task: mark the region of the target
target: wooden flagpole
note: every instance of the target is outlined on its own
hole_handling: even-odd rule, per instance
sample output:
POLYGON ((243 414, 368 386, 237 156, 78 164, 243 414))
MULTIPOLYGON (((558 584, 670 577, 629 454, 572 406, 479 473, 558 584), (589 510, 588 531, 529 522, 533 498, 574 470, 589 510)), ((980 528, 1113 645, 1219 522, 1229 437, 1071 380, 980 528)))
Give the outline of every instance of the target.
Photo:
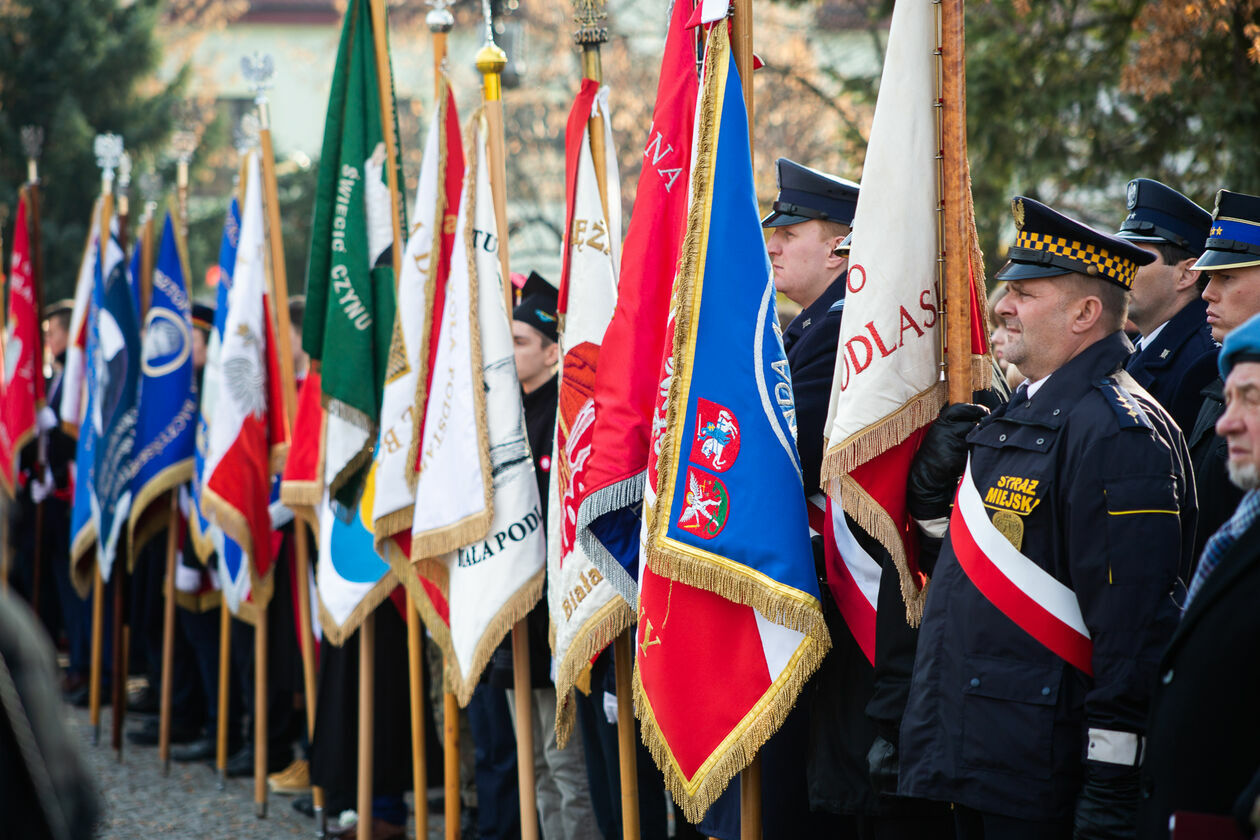
MULTIPOLYGON (((753 33, 752 0, 734 0, 731 40, 733 55, 743 90, 748 121, 750 156, 755 165, 753 71, 753 33)), ((741 840, 759 840, 762 836, 762 775, 761 758, 759 753, 740 774, 741 840)))
POLYGON ((460 766, 459 755, 460 743, 459 706, 454 693, 448 691, 443 693, 444 793, 444 804, 445 840, 460 840, 460 825, 461 804, 460 799, 460 766))
MULTIPOLYGON (((21 142, 27 161, 28 232, 36 324, 34 355, 37 376, 43 376, 44 345, 42 325, 43 311, 43 272, 40 217, 40 188, 38 164, 44 137, 42 127, 27 125, 20 130, 21 142)), ((43 536, 45 505, 43 499, 35 503, 31 599, 35 613, 40 614, 42 599, 43 536)), ((47 436, 39 431, 37 414, 36 421, 37 447, 33 475, 42 481, 46 466, 47 436)))
POLYGON ((371 612, 365 616, 359 629, 360 652, 359 673, 358 725, 357 832, 358 840, 371 840, 373 824, 372 806, 374 759, 373 741, 374 733, 373 719, 374 703, 375 615, 371 612))
POLYGON ((230 681, 231 616, 226 598, 222 598, 220 609, 220 620, 217 704, 218 708, 216 728, 216 768, 218 772, 220 790, 225 789, 227 776, 226 769, 228 753, 228 737, 230 721, 229 689, 230 681))
MULTIPOLYGON (((633 655, 632 629, 626 629, 614 641, 614 661, 616 685, 618 742, 622 836, 624 840, 639 840, 640 825, 635 722, 633 707, 632 669, 633 655)), ((579 26, 574 39, 582 48, 583 76, 602 84, 601 44, 607 41, 607 29, 603 24, 606 19, 606 0, 588 0, 575 4, 579 26)), ((604 120, 601 113, 597 112, 589 118, 588 127, 592 160, 605 221, 609 219, 607 172, 607 155, 604 120)), ((610 236, 619 236, 621 231, 610 231, 610 236)))
MULTIPOLYGON (((476 66, 483 76, 483 106, 488 128, 487 145, 490 181, 495 211, 502 283, 508 317, 511 317, 513 306, 508 244, 505 146, 501 75, 507 61, 506 53, 494 43, 492 17, 489 0, 483 0, 483 10, 486 26, 486 42, 476 56, 476 66)), ((511 629, 513 659, 519 798, 522 840, 538 840, 538 825, 536 803, 530 657, 527 621, 521 618, 511 629)))
POLYGON ((125 590, 127 585, 126 558, 123 552, 116 553, 110 584, 113 594, 112 637, 114 641, 111 662, 111 702, 113 706, 111 718, 111 745, 117 754, 117 758, 121 763, 123 746, 123 723, 127 699, 124 663, 125 638, 124 629, 125 590))
POLYGON ((159 754, 164 776, 169 776, 170 758, 171 705, 173 693, 174 638, 176 588, 175 583, 179 524, 178 489, 171 489, 170 494, 170 506, 168 516, 164 592, 162 659, 159 730, 159 754))
POLYGON ((940 23, 939 69, 941 114, 941 186, 942 190, 944 263, 943 293, 945 314, 946 372, 949 402, 970 402, 972 397, 971 352, 971 255, 969 221, 966 122, 964 0, 937 0, 940 23))

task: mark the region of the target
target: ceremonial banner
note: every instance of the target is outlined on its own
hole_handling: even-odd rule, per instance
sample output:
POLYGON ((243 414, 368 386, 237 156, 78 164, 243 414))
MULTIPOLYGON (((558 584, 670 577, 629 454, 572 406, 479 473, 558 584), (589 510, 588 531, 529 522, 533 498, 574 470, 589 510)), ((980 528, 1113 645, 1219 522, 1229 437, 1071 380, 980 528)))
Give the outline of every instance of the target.
MULTIPOLYGON (((906 3, 895 6, 882 77, 855 218, 847 289, 826 429, 827 449, 822 468, 823 486, 833 501, 888 550, 898 569, 909 621, 916 627, 922 613, 926 579, 917 565, 918 543, 905 505, 905 485, 910 463, 927 426, 936 418, 947 394, 940 378, 940 322, 937 294, 939 245, 934 232, 939 224, 937 102, 934 69, 937 30, 930 5, 906 3), (929 232, 909 239, 897 233, 907 229, 929 232)), ((973 365, 974 386, 983 388, 985 365, 973 365)), ((973 288, 973 323, 984 324, 973 288)), ((972 353, 986 353, 982 328, 978 348, 974 337, 972 353)), ((972 229, 972 266, 981 266, 972 229)))
POLYGON ((746 109, 724 22, 710 28, 697 123, 687 227, 673 297, 672 375, 666 384, 657 461, 648 467, 656 491, 645 499, 646 547, 639 606, 636 700, 644 739, 687 818, 695 822, 779 727, 831 644, 820 608, 798 452, 790 374, 779 331, 771 269, 762 234, 753 183, 746 109))
POLYGON ((191 305, 187 292, 186 260, 169 211, 164 224, 153 277, 149 308, 145 314, 138 401, 139 405, 133 487, 135 498, 130 514, 129 528, 132 539, 131 551, 133 558, 139 549, 135 541, 137 523, 147 507, 164 493, 183 484, 192 477, 196 445, 197 396, 193 371, 191 305))
MULTIPOLYGON (((99 197, 94 204, 88 236, 76 281, 66 358, 62 376, 63 394, 59 413, 62 426, 70 434, 77 435, 84 416, 87 399, 86 378, 87 340, 90 324, 95 323, 89 316, 92 304, 99 249, 101 202, 99 197)), ((86 462, 77 460, 81 464, 86 462)))
MULTIPOLYGON (((385 125, 396 125, 396 119, 381 113, 376 57, 368 0, 351 0, 346 10, 329 101, 313 221, 302 344, 313 360, 323 362, 322 389, 328 414, 325 447, 325 482, 334 497, 356 504, 364 468, 369 463, 379 434, 378 422, 394 320, 395 280, 392 261, 393 229, 387 164, 396 167, 398 184, 403 183, 400 159, 386 163, 385 125)), ((394 148, 399 148, 395 131, 394 148)))
MULTIPOLYGON (((268 253, 264 230, 259 156, 256 150, 248 155, 241 230, 220 351, 219 376, 215 398, 201 504, 207 516, 248 555, 248 585, 254 602, 262 606, 271 598, 272 524, 269 508, 275 475, 282 467, 288 443, 272 319, 266 287, 265 261, 268 253)), ((229 604, 242 593, 245 574, 222 582, 229 604)))
POLYGON ((89 359, 92 369, 89 383, 92 388, 90 422, 96 437, 95 454, 89 499, 102 577, 109 581, 119 539, 128 520, 133 493, 132 485, 137 427, 137 394, 141 363, 140 330, 123 253, 116 237, 110 235, 102 263, 100 304, 93 327, 96 339, 89 359))
POLYGON ((384 559, 377 553, 371 523, 374 468, 368 474, 362 499, 358 507, 350 509, 326 498, 320 508, 320 525, 318 532, 317 582, 319 599, 319 621, 328 640, 335 645, 341 645, 398 585, 384 559))
POLYGON ((524 617, 541 596, 546 555, 537 485, 530 454, 497 253, 496 223, 484 143, 483 117, 478 111, 470 128, 472 159, 464 180, 442 322, 443 330, 425 413, 410 554, 419 571, 437 586, 448 607, 449 634, 416 572, 402 567, 402 558, 392 558, 400 579, 410 589, 446 659, 448 684, 462 705, 466 705, 489 658, 511 626, 524 617))
MULTIPOLYGON (((89 291, 82 319, 83 344, 79 354, 81 385, 75 387, 83 392, 84 415, 77 416, 66 413, 66 401, 72 392, 67 386, 62 405, 63 426, 69 427, 66 419, 75 416, 74 428, 78 433, 76 445, 74 494, 71 511, 71 580, 80 598, 86 598, 92 590, 93 569, 88 556, 96 544, 96 530, 91 501, 95 479, 96 450, 98 446, 96 424, 91 420, 95 413, 96 367, 85 362, 95 356, 98 339, 97 325, 101 306, 103 281, 102 252, 99 241, 99 222, 93 221, 98 237, 87 252, 92 258, 89 276, 89 291)), ((121 251, 115 248, 106 248, 104 254, 117 261, 121 261, 121 251)), ((75 314, 79 312, 80 299, 76 292, 75 314)), ((63 386, 68 381, 63 377, 63 386)), ((70 370, 69 359, 66 370, 70 370)))
POLYGON ((228 300, 240 237, 241 220, 239 202, 233 196, 226 213, 218 260, 219 276, 217 285, 214 321, 207 342, 206 363, 202 373, 195 439, 193 488, 191 502, 190 531, 197 557, 205 564, 216 550, 216 536, 221 539, 221 531, 208 520, 202 507, 201 500, 206 474, 206 459, 209 453, 210 432, 222 382, 221 351, 228 307, 228 300))
POLYGON ((377 548, 384 553, 386 540, 399 532, 409 536, 414 515, 418 430, 433 373, 433 360, 441 334, 441 321, 464 167, 462 144, 453 94, 443 77, 443 92, 428 132, 413 215, 414 221, 406 247, 397 291, 398 303, 381 410, 381 427, 375 466, 374 506, 371 512, 377 548))
POLYGON ((633 609, 637 604, 641 519, 638 507, 644 496, 645 476, 654 421, 653 407, 664 378, 660 364, 671 290, 685 224, 697 82, 693 33, 684 27, 693 7, 688 0, 673 2, 653 115, 630 222, 622 253, 618 298, 615 311, 606 331, 594 388, 594 415, 589 434, 591 440, 582 486, 575 488, 577 540, 584 552, 633 609))
POLYGON ((566 135, 566 222, 558 305, 562 326, 559 398, 548 511, 548 602, 554 634, 553 649, 556 661, 557 739, 562 746, 567 743, 574 720, 573 687, 582 673, 617 634, 634 623, 634 612, 593 564, 576 539, 578 499, 584 488, 591 450, 591 431, 595 412, 594 391, 601 345, 616 302, 621 223, 619 178, 607 104, 609 89, 584 78, 568 119, 566 135), (605 155, 606 215, 591 151, 589 121, 596 115, 602 116, 605 155))
POLYGON ((39 291, 36 287, 35 263, 38 238, 31 235, 37 221, 28 207, 32 204, 28 190, 21 188, 14 229, 8 292, 8 316, 3 349, 3 379, 0 383, 0 485, 12 500, 14 495, 21 450, 35 438, 37 416, 44 403, 44 387, 39 297, 39 291))

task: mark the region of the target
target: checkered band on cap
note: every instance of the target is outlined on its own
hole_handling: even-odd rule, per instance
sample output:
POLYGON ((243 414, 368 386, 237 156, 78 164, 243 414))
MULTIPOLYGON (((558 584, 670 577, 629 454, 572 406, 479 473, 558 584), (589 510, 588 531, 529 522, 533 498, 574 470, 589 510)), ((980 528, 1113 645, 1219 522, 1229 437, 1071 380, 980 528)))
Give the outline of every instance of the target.
POLYGON ((1085 244, 1062 237, 1022 230, 1018 234, 1013 247, 1051 254, 1078 264, 1072 268, 1086 274, 1103 277, 1130 290, 1138 269, 1137 263, 1091 244, 1085 244))

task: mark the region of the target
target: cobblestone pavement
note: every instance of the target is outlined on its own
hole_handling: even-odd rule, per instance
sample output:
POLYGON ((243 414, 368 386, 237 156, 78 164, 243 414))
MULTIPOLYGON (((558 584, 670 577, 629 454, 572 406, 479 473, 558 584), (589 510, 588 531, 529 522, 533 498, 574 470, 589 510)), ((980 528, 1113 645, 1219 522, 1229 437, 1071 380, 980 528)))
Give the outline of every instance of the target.
MULTIPOLYGON (((252 778, 228 779, 224 790, 218 790, 218 778, 211 764, 172 762, 169 776, 163 775, 156 747, 140 747, 126 742, 121 764, 109 743, 111 709, 101 710, 101 745, 92 746, 93 733, 87 710, 67 706, 67 727, 79 738, 84 758, 100 789, 104 813, 96 836, 101 840, 131 840, 154 837, 188 840, 299 838, 313 840, 318 836, 314 821, 291 809, 293 797, 269 795, 267 818, 255 818, 252 778)), ((442 837, 443 821, 440 814, 430 819, 428 837, 437 840, 442 837)), ((409 820, 408 837, 414 837, 414 828, 409 820)), ((135 726, 135 718, 128 719, 128 728, 135 726)))

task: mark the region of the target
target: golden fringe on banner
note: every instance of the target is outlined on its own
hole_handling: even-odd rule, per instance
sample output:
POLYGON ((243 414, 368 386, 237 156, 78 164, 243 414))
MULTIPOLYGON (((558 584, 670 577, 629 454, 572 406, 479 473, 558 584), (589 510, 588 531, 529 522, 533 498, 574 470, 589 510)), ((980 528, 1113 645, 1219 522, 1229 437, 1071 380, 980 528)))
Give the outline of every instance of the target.
MULTIPOLYGON (((636 619, 634 612, 621 596, 616 596, 603 606, 578 629, 564 659, 558 662, 555 682, 557 701, 555 723, 558 748, 564 749, 572 733, 576 709, 573 700, 573 690, 578 688, 585 674, 587 683, 585 693, 589 693, 589 671, 592 661, 622 632, 634 626, 636 619)), ((555 651, 554 627, 550 644, 555 651)))
POLYGON ((479 458, 483 490, 483 510, 453 524, 418 535, 412 534, 411 557, 413 561, 436 557, 486 537, 493 519, 493 479, 491 469, 481 335, 478 314, 480 280, 476 264, 476 250, 473 237, 476 206, 477 160, 477 144, 481 135, 477 128, 483 116, 483 108, 479 107, 473 114, 465 131, 465 148, 472 150, 465 171, 465 199, 468 208, 460 208, 465 218, 464 238, 469 282, 469 318, 471 353, 471 380, 474 402, 474 419, 477 425, 479 458))
POLYGON ((341 647, 358 628, 366 617, 372 613, 388 598, 398 583, 393 571, 387 571, 382 578, 363 598, 350 613, 342 624, 338 625, 324 603, 322 597, 318 598, 318 618, 326 639, 335 646, 341 647))
POLYGON ((334 416, 364 432, 366 436, 366 442, 347 462, 337 475, 327 479, 328 491, 330 497, 334 495, 371 461, 380 428, 365 413, 343 401, 331 398, 326 394, 321 394, 321 400, 325 410, 329 416, 334 416))
POLYGON ((660 493, 659 488, 672 487, 679 464, 674 430, 681 429, 682 383, 691 375, 686 336, 691 329, 701 254, 707 240, 718 127, 728 71, 729 37, 726 26, 718 25, 710 28, 706 76, 700 96, 692 178, 692 200, 674 288, 675 332, 671 350, 675 364, 667 405, 666 431, 661 437, 657 466, 658 500, 651 512, 649 537, 644 559, 653 573, 714 593, 730 601, 755 608, 769 621, 802 633, 805 637, 780 679, 712 755, 711 762, 697 771, 693 784, 685 780, 654 717, 636 665, 634 678, 636 703, 644 741, 665 778, 672 795, 690 820, 697 823, 735 775, 748 766, 766 740, 782 726, 809 677, 817 670, 831 644, 818 599, 786 587, 747 567, 722 566, 666 536, 669 493, 660 493))
POLYGON ((912 434, 935 420, 946 401, 947 391, 945 382, 938 382, 914 397, 899 410, 873 425, 829 448, 824 457, 821 469, 822 485, 834 499, 839 492, 843 510, 888 550, 898 570, 902 595, 906 605, 907 621, 916 628, 921 620, 926 588, 920 589, 910 570, 899 525, 848 475, 851 471, 904 441, 912 434))

